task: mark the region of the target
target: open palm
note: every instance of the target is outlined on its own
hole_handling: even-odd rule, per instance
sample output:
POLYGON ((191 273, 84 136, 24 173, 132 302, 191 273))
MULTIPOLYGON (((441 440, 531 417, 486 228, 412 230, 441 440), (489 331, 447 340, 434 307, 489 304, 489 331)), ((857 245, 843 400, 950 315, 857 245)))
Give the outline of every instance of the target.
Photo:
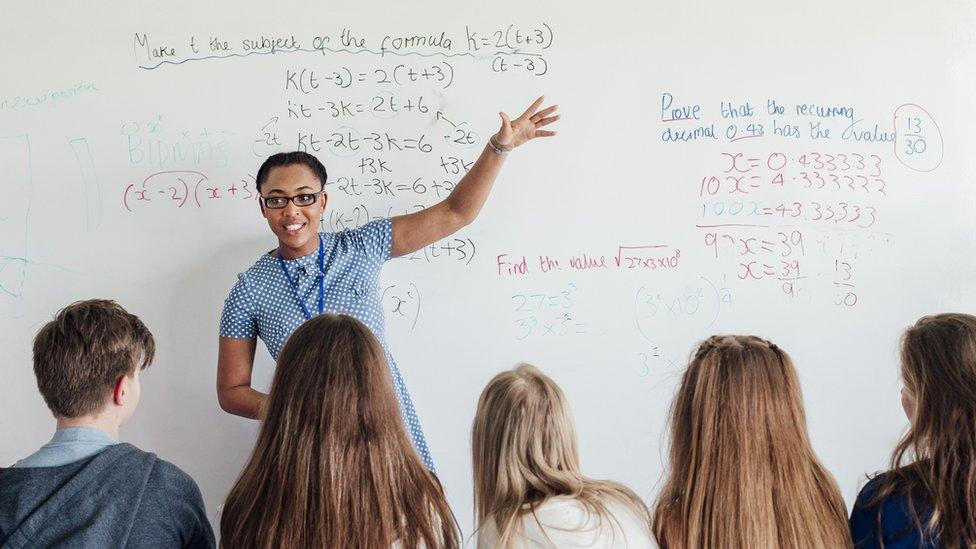
POLYGON ((501 128, 495 137, 495 145, 505 149, 512 149, 521 145, 530 140, 541 137, 550 137, 556 135, 555 131, 540 129, 558 120, 561 116, 555 113, 558 105, 553 105, 540 110, 544 97, 540 96, 517 118, 512 121, 504 111, 499 113, 502 120, 501 128))

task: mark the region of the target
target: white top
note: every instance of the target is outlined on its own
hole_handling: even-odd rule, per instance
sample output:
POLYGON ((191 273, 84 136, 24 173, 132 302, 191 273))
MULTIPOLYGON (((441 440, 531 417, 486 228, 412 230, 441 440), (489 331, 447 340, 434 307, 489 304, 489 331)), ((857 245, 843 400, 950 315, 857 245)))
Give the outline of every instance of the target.
MULTIPOLYGON (((608 510, 617 521, 603 519, 599 514, 589 511, 573 497, 555 497, 544 503, 536 510, 535 515, 528 513, 522 517, 522 533, 514 539, 513 548, 627 548, 656 549, 657 545, 648 525, 628 508, 616 500, 611 500, 606 503, 608 510)), ((477 549, 488 549, 496 547, 499 535, 494 521, 484 525, 478 534, 477 549)))

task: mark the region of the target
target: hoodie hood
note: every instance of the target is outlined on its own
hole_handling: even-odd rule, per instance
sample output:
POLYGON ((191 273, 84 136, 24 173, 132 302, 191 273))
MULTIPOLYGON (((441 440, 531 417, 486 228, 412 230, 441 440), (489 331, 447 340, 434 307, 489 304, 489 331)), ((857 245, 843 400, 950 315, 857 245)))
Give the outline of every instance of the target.
POLYGON ((149 478, 157 461, 157 457, 124 442, 109 447, 92 458, 57 467, 0 469, 0 548, 5 549, 57 545, 93 547, 125 547, 136 514, 141 505, 149 478))

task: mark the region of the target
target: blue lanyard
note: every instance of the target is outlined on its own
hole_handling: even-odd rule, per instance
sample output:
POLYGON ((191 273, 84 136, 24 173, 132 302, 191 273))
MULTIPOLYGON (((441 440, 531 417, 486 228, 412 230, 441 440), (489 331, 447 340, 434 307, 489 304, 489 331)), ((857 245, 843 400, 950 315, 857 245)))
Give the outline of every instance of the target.
MULTIPOLYGON (((279 251, 277 257, 280 268, 287 280, 293 291, 293 296, 300 307, 306 320, 312 319, 312 316, 305 305, 299 294, 298 284, 292 279, 286 267, 284 260, 279 251)), ((319 275, 318 300, 318 314, 321 315, 324 311, 324 244, 321 236, 319 236, 318 259, 319 275)))

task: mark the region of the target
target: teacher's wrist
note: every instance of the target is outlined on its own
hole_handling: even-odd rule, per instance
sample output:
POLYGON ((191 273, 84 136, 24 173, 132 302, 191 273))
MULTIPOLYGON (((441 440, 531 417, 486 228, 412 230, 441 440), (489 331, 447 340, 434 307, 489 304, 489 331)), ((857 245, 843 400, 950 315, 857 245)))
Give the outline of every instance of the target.
POLYGON ((514 146, 503 146, 498 144, 497 139, 497 134, 490 136, 488 142, 488 146, 493 153, 497 155, 502 156, 507 154, 514 149, 514 146))

